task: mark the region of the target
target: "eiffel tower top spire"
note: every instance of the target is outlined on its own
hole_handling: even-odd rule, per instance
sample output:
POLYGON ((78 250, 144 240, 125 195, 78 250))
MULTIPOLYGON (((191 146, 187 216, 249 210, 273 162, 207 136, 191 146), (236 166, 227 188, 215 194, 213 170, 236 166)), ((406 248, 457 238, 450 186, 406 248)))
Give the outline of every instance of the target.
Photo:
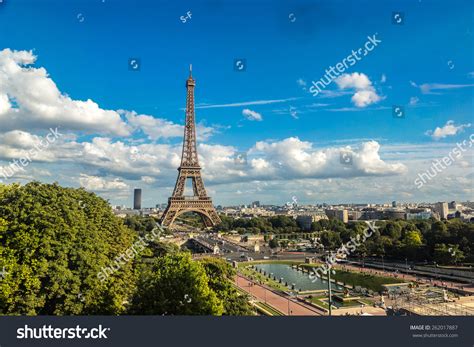
MULTIPOLYGON (((192 76, 192 64, 190 64, 189 67, 189 76, 186 82, 186 87, 193 86, 194 88, 195 84, 195 81, 192 76)), ((189 96, 188 94, 188 98, 189 100, 189 96)))
POLYGON ((184 131, 184 135, 182 155, 181 167, 187 167, 200 168, 198 159, 196 139, 195 114, 194 99, 194 95, 195 81, 192 76, 192 66, 190 63, 190 73, 188 78, 186 82, 187 96, 186 103, 186 115, 184 131))

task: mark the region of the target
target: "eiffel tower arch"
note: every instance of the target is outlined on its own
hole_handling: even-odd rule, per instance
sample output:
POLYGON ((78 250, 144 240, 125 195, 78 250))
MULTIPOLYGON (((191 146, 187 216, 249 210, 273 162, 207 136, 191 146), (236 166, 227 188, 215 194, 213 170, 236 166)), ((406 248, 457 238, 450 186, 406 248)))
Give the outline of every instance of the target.
POLYGON ((187 95, 186 104, 186 112, 183 144, 181 164, 178 169, 178 176, 172 196, 168 200, 168 204, 161 218, 161 225, 170 227, 178 216, 186 212, 194 212, 200 215, 206 227, 211 227, 220 223, 221 221, 213 205, 212 200, 207 194, 201 174, 201 169, 198 159, 196 140, 195 114, 194 107, 194 95, 195 81, 192 77, 192 68, 190 65, 190 75, 186 82, 187 95), (187 179, 192 181, 193 196, 184 196, 187 179))

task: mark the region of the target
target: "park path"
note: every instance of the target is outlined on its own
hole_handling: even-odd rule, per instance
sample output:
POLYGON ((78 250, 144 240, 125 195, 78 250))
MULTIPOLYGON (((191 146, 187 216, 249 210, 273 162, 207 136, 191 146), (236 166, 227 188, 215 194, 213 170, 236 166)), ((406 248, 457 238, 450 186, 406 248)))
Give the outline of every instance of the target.
POLYGON ((237 275, 235 279, 235 284, 243 290, 260 301, 266 303, 286 315, 305 316, 319 316, 324 314, 308 306, 296 301, 296 297, 290 300, 288 296, 284 296, 276 293, 257 283, 251 281, 244 277, 237 275))

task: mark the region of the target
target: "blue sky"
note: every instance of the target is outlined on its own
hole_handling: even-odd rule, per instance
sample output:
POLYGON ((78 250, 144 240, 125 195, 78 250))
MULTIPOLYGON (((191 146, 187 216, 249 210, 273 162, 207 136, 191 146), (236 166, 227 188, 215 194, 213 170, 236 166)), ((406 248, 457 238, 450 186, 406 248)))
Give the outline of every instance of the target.
MULTIPOLYGON (((27 66, 48 71, 41 78, 53 81, 60 94, 73 102, 62 118, 32 104, 44 97, 44 104, 64 105, 49 98, 43 85, 25 95, 15 95, 21 87, 30 88, 18 74, 3 75, 12 84, 3 91, 12 105, 2 118, 4 134, 44 135, 51 126, 61 126, 66 135, 12 180, 24 182, 33 178, 91 189, 119 204, 130 202, 130 190, 137 186, 145 188, 147 205, 164 202, 171 190, 176 172, 173 168, 181 139, 178 126, 184 122, 185 83, 190 62, 196 79, 197 118, 202 131, 200 150, 208 189, 218 204, 244 203, 258 199, 270 203, 284 203, 296 195, 302 203, 339 202, 465 200, 473 197, 472 149, 420 190, 412 184, 418 173, 428 169, 432 160, 447 155, 455 143, 466 139, 472 133, 474 70, 472 1, 192 1, 167 2, 106 0, 72 1, 5 1, 0 6, 0 50, 31 52, 36 60, 27 66), (312 82, 324 76, 326 67, 335 65, 363 45, 372 34, 382 41, 373 51, 344 72, 348 80, 346 86, 335 80, 316 98, 309 91, 312 82), (68 116, 71 106, 81 113, 81 102, 89 99, 97 105, 97 114, 81 124, 76 113, 68 116), (352 167, 335 167, 341 148, 349 150, 355 159, 352 167), (232 160, 239 151, 247 154, 249 167, 235 167, 232 160), (373 99, 362 107, 353 98, 360 91, 371 93, 373 99), (392 116, 393 104, 405 107, 405 117, 400 119, 392 116), (8 121, 15 104, 24 121, 8 121), (235 71, 235 59, 246 59, 246 71, 235 71), (132 71, 128 64, 131 58, 140 59, 140 71, 132 71), (393 25, 393 12, 402 12, 403 25, 393 25), (120 115, 108 121, 107 109, 120 115), (132 158, 118 157, 121 152, 132 152, 132 158), (71 147, 82 157, 73 160, 71 147), (131 127, 128 131, 118 131, 118 127, 131 127), (184 24, 181 18, 191 13, 184 24)), ((3 167, 21 154, 21 148, 4 135, 0 159, 3 167)), ((4 52, 4 64, 19 60, 4 52)))

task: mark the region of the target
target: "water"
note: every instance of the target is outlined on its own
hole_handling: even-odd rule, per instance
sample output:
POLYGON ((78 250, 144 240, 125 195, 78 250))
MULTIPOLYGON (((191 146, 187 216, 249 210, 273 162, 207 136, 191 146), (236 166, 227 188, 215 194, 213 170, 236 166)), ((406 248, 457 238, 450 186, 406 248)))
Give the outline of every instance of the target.
MULTIPOLYGON (((316 290, 327 290, 327 281, 323 280, 319 278, 313 279, 310 278, 308 273, 304 273, 295 269, 291 268, 290 265, 269 263, 270 264, 256 264, 255 268, 264 270, 267 274, 272 273, 278 279, 283 278, 283 281, 288 283, 288 285, 295 284, 295 288, 303 291, 316 290)), ((344 288, 331 282, 331 288, 334 290, 343 290, 344 288)))

